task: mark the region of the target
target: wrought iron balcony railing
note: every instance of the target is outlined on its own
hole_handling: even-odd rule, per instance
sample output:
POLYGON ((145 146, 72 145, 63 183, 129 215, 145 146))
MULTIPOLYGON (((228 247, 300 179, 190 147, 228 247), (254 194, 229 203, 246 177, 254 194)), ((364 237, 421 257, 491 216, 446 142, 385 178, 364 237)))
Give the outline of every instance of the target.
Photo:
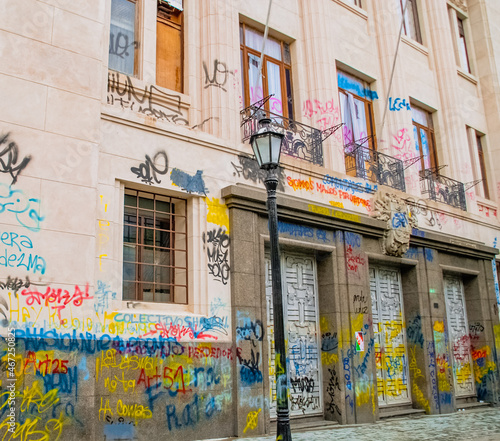
POLYGON ((346 173, 358 177, 375 182, 381 185, 389 186, 398 190, 405 191, 404 165, 403 161, 382 153, 363 145, 367 142, 368 137, 351 143, 345 146, 346 173))
POLYGON ((241 125, 243 129, 243 141, 249 140, 252 135, 258 131, 258 117, 259 111, 265 113, 265 115, 271 119, 271 127, 283 130, 285 135, 282 145, 281 152, 286 155, 305 160, 318 165, 323 166, 323 148, 322 144, 323 138, 323 132, 317 129, 268 111, 263 109, 266 98, 244 109, 240 112, 242 121, 241 125))
POLYGON ((421 170, 420 172, 421 190, 422 194, 427 194, 429 199, 449 205, 460 209, 466 211, 467 209, 464 183, 444 176, 439 174, 440 167, 421 170))

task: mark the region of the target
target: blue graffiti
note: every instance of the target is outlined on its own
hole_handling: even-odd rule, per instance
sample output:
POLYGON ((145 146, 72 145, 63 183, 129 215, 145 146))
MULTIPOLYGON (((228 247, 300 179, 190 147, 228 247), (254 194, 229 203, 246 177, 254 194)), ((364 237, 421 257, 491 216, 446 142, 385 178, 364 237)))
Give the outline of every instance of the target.
POLYGON ((407 328, 407 338, 409 342, 413 344, 418 345, 423 349, 424 341, 424 337, 422 331, 421 315, 416 315, 412 320, 408 321, 407 328))
POLYGON ((117 293, 112 291, 107 283, 106 283, 98 279, 97 284, 97 289, 94 294, 94 308, 97 313, 104 314, 104 310, 109 310, 110 306, 110 300, 117 298, 117 293))
POLYGON ((43 379, 45 394, 57 387, 59 393, 73 394, 74 392, 75 398, 78 398, 78 367, 74 366, 73 368, 67 368, 67 373, 41 373, 37 370, 37 376, 43 379))
POLYGON ((419 248, 411 246, 410 246, 406 252, 404 256, 404 257, 412 259, 418 259, 419 255, 422 255, 429 262, 433 262, 434 260, 434 250, 429 248, 419 248))
POLYGON ((30 238, 27 236, 11 232, 2 232, 0 236, 0 241, 5 247, 3 254, 0 254, 0 265, 5 267, 18 268, 24 267, 23 268, 36 274, 38 272, 45 275, 46 267, 46 263, 44 258, 38 255, 34 255, 26 251, 33 248, 33 244, 30 238))
POLYGON ((412 235, 424 238, 425 236, 425 232, 416 228, 412 228, 412 235))
POLYGON ((354 194, 358 192, 361 193, 375 193, 378 189, 378 184, 371 184, 367 182, 363 184, 343 177, 343 179, 331 176, 327 173, 323 178, 323 184, 354 194))
POLYGON ((359 248, 361 245, 361 237, 359 234, 346 231, 344 235, 344 241, 346 245, 356 248, 359 248))
POLYGON ((185 352, 185 348, 181 343, 169 341, 161 336, 152 338, 138 338, 132 337, 127 340, 122 339, 120 336, 111 336, 107 334, 100 335, 99 337, 89 332, 77 334, 76 329, 69 333, 61 333, 54 329, 45 330, 44 328, 27 328, 25 329, 16 329, 16 338, 24 339, 25 347, 27 351, 46 351, 52 349, 62 350, 71 352, 78 351, 87 354, 93 354, 110 349, 114 349, 120 354, 143 355, 154 356, 164 358, 181 355, 185 352))
POLYGON ((227 323, 227 316, 225 321, 222 317, 213 316, 208 318, 204 317, 201 317, 200 322, 201 328, 198 334, 212 330, 227 335, 226 329, 229 325, 227 323))
POLYGON ((278 221, 278 229, 279 233, 285 233, 295 237, 306 237, 313 238, 316 236, 317 239, 322 241, 325 243, 331 241, 328 238, 328 232, 324 230, 314 228, 301 225, 299 225, 278 221))
POLYGON ((31 231, 36 232, 40 230, 40 224, 44 219, 44 217, 40 215, 40 200, 35 198, 27 198, 21 190, 15 190, 5 184, 0 184, 0 214, 5 212, 14 213, 19 224, 31 231))
POLYGON ((402 213, 396 212, 393 214, 392 221, 392 227, 397 229, 398 228, 406 228, 409 224, 406 213, 402 213))
POLYGON ((204 194, 205 196, 208 192, 203 179, 201 170, 198 170, 194 176, 192 176, 181 170, 174 168, 171 173, 171 179, 172 183, 191 193, 204 194))
POLYGON ((220 405, 217 404, 214 398, 210 396, 201 398, 196 394, 195 394, 192 402, 186 404, 181 412, 177 411, 176 405, 170 404, 166 406, 166 414, 167 424, 169 431, 181 429, 183 427, 190 427, 194 426, 200 422, 203 415, 208 419, 212 418, 215 414, 221 411, 220 405), (204 409, 200 409, 201 405, 201 401, 205 401, 204 409))
POLYGON ((361 83, 352 79, 345 75, 340 72, 339 71, 337 75, 338 79, 338 87, 355 94, 360 97, 369 99, 371 100, 378 99, 378 95, 377 92, 373 91, 368 88, 364 88, 361 83))
POLYGON ((389 110, 392 111, 399 111, 403 109, 407 110, 411 110, 411 108, 410 103, 406 101, 406 97, 405 99, 398 98, 400 97, 394 98, 390 97, 389 100, 389 110))
POLYGON ((493 259, 492 262, 492 267, 494 279, 494 284, 497 302, 497 303, 500 307, 500 292, 499 281, 498 276, 496 263, 496 259, 493 259))

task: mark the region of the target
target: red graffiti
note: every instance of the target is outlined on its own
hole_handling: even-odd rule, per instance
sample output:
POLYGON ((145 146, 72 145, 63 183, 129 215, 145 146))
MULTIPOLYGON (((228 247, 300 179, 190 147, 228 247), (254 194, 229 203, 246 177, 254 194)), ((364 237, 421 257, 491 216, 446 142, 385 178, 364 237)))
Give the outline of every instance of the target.
POLYGON ((190 340, 199 339, 204 339, 209 338, 217 340, 218 337, 204 332, 196 330, 196 326, 192 327, 181 325, 175 325, 171 322, 168 326, 162 323, 156 323, 154 329, 141 336, 144 337, 159 334, 164 338, 173 340, 178 341, 183 338, 192 339, 190 340))
POLYGON ((356 254, 353 250, 352 245, 346 245, 346 257, 347 267, 349 271, 357 272, 359 267, 365 265, 365 260, 360 254, 356 254))
POLYGON ((65 308, 68 304, 73 303, 73 305, 78 307, 82 305, 84 300, 89 300, 94 298, 89 295, 89 284, 87 284, 84 293, 76 284, 73 294, 66 290, 59 288, 58 289, 47 287, 45 293, 41 293, 35 287, 33 290, 29 289, 24 289, 21 293, 21 295, 26 297, 26 304, 29 306, 33 305, 35 302, 39 305, 49 306, 49 304, 55 304, 52 308, 57 310, 58 318, 61 320, 60 311, 65 308))
MULTIPOLYGON (((324 102, 324 103, 318 100, 305 100, 303 107, 303 115, 308 118, 314 119, 316 125, 321 131, 339 124, 341 121, 340 111, 339 107, 335 105, 334 99, 333 98, 324 102)), ((341 134, 338 130, 334 135, 340 142, 341 138, 341 134)))
POLYGON ((311 177, 307 180, 298 179, 294 179, 289 176, 287 178, 288 185, 292 187, 295 191, 300 189, 304 189, 309 191, 313 191, 314 189, 314 182, 313 184, 311 177))

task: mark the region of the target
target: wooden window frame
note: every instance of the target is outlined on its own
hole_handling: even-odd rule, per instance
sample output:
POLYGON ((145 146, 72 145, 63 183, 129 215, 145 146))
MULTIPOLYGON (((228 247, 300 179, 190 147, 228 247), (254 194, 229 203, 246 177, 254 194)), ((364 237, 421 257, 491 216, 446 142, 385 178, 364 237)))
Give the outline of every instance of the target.
POLYGON ((158 35, 158 23, 174 29, 180 33, 180 83, 172 88, 166 85, 158 83, 158 71, 159 67, 158 56, 158 48, 159 40, 157 35, 157 44, 156 67, 157 85, 173 90, 180 93, 184 93, 184 13, 181 11, 165 3, 157 2, 157 16, 156 20, 157 24, 157 33, 158 35), (178 16, 178 20, 176 21, 171 19, 172 14, 178 16))
POLYGON ((134 264, 135 280, 125 279, 125 269, 124 271, 123 284, 124 300, 152 302, 158 303, 189 304, 188 277, 188 270, 189 266, 187 233, 188 229, 187 200, 180 198, 125 187, 124 196, 124 222, 123 245, 123 266, 134 264), (144 261, 145 257, 142 253, 146 247, 152 249, 155 253, 157 249, 168 252, 169 258, 169 265, 162 265, 155 263, 155 257, 152 263, 144 261), (168 213, 169 221, 168 229, 157 228, 157 213, 166 214, 156 209, 158 197, 162 198, 161 202, 167 202, 171 209, 168 213), (157 285, 164 288, 168 286, 170 301, 155 300, 155 293, 157 285), (153 282, 142 279, 141 265, 149 265, 153 267, 153 282), (165 268, 169 275, 168 283, 161 283, 156 281, 156 272, 158 268, 165 268), (125 254, 126 244, 133 244, 135 248, 135 261, 125 260, 125 254), (168 246, 157 245, 156 236, 157 232, 167 233, 169 239, 168 246), (153 197, 144 199, 153 200, 153 209, 141 207, 139 201, 140 197, 145 194, 153 197), (134 298, 125 298, 125 283, 131 283, 135 284, 134 293, 134 298), (146 228, 154 231, 153 244, 145 245, 144 236, 146 228), (135 242, 126 241, 126 230, 128 226, 136 229, 135 242), (185 267, 176 265, 176 252, 185 253, 185 267), (144 284, 152 287, 152 299, 144 300, 143 291, 144 284), (176 301, 175 296, 176 288, 183 288, 185 292, 185 301, 176 301), (185 283, 176 283, 176 270, 182 270, 185 274, 185 283), (135 194, 136 200, 136 206, 127 205, 125 196, 135 194), (184 223, 183 231, 178 231, 176 224, 176 218, 182 219, 184 223), (180 214, 175 212, 180 210, 171 210, 178 204, 183 204, 183 209, 180 214), (146 212, 151 213, 152 217, 141 216, 140 212, 146 212), (179 237, 183 235, 182 246, 178 247, 179 237), (136 222, 130 221, 127 217, 135 217, 136 222), (142 221, 152 221, 152 226, 146 223, 142 221), (135 210, 135 214, 130 213, 135 210))
POLYGON ((483 148, 482 144, 483 144, 481 140, 482 136, 479 132, 475 132, 476 148, 478 156, 479 165, 482 181, 484 196, 486 199, 490 199, 489 189, 488 184, 487 178, 486 167, 483 148))
MULTIPOLYGON (((285 42, 279 40, 281 49, 282 60, 281 61, 267 55, 263 56, 262 74, 263 98, 269 95, 267 81, 263 81, 267 76, 267 60, 273 63, 280 66, 280 79, 283 114, 282 116, 294 120, 293 97, 293 88, 292 69, 291 64, 285 62, 286 51, 285 46, 285 42), (290 88, 290 98, 288 93, 287 86, 290 88), (289 85, 286 84, 289 80, 289 85)), ((243 77, 244 107, 251 105, 249 77, 248 72, 249 68, 248 63, 248 55, 250 54, 260 58, 261 53, 245 45, 245 28, 251 29, 255 32, 261 33, 259 30, 247 25, 244 23, 240 23, 240 52, 243 77)), ((264 109, 270 111, 270 102, 266 101, 264 109)))
MULTIPOLYGON (((405 0, 412 4, 413 17, 415 25, 415 32, 416 36, 415 40, 422 45, 422 38, 419 20, 419 17, 416 0, 405 0)), ((403 13, 404 9, 404 3, 403 5, 404 0, 399 0, 401 9, 401 13, 403 17, 403 28, 405 35, 409 38, 413 39, 407 28, 406 18, 403 13)))
POLYGON ((471 73, 471 69, 469 55, 467 45, 467 41, 465 36, 464 21, 464 20, 457 16, 457 24, 459 39, 459 49, 458 47, 459 53, 460 63, 461 67, 465 69, 466 68, 468 73, 471 73), (463 41, 463 45, 465 52, 466 61, 467 65, 466 66, 462 66, 462 60, 460 55, 461 47, 460 48, 461 41, 463 41))
MULTIPOLYGON (((140 9, 140 4, 138 0, 125 0, 135 5, 134 16, 134 40, 133 44, 134 48, 134 64, 132 77, 137 78, 139 75, 139 66, 140 50, 139 52, 140 45, 139 41, 141 21, 139 7, 140 9)), ((130 75, 128 73, 117 71, 126 75, 130 75)), ((109 49, 108 51, 108 66, 109 64, 109 49)))
POLYGON ((373 105, 373 101, 363 97, 361 97, 349 91, 345 90, 341 88, 338 88, 339 94, 342 93, 346 94, 350 93, 357 98, 356 99, 363 102, 365 106, 365 114, 367 118, 367 131, 370 133, 367 133, 367 137, 369 137, 368 142, 368 147, 373 150, 377 149, 376 137, 374 119, 373 105))
POLYGON ((419 123, 412 119, 412 124, 417 128, 417 132, 419 137, 419 150, 421 169, 422 170, 426 169, 424 160, 424 156, 420 136, 420 129, 426 132, 429 145, 430 163, 430 167, 433 168, 438 167, 438 161, 436 149, 436 145, 434 131, 432 123, 432 114, 429 112, 421 108, 418 108, 422 111, 425 112, 427 116, 428 126, 425 126, 419 123))

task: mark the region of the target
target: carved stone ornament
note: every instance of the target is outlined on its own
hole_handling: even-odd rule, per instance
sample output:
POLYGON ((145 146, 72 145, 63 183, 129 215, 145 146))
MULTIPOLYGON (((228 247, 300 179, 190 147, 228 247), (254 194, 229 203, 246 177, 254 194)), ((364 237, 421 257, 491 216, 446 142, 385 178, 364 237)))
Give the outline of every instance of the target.
POLYGON ((403 199, 392 193, 380 193, 374 203, 375 210, 371 216, 387 222, 387 228, 384 236, 383 247, 383 252, 388 255, 401 257, 405 254, 409 247, 411 231, 419 225, 416 216, 412 217, 408 206, 403 199))
POLYGON ((466 0, 448 0, 450 3, 454 5, 460 9, 465 12, 467 11, 467 4, 466 0))

